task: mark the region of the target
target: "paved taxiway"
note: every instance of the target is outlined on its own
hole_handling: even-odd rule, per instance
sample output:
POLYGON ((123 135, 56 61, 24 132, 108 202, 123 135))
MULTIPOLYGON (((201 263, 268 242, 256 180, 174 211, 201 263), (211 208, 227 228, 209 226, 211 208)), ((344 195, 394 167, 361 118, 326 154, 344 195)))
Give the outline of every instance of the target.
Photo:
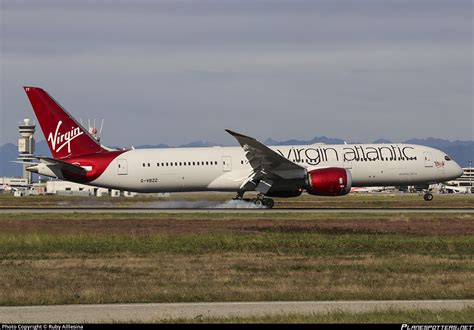
POLYGON ((129 304, 77 305, 30 306, 16 307, 0 307, 0 320, 5 323, 49 323, 53 322, 64 323, 89 323, 113 321, 122 322, 129 321, 148 322, 174 318, 221 317, 237 316, 242 317, 288 313, 323 313, 340 311, 357 313, 391 309, 404 310, 422 309, 435 310, 458 310, 474 306, 474 300, 417 300, 395 301, 327 301, 289 302, 238 302, 216 303, 165 303, 129 304))
POLYGON ((325 208, 303 209, 294 208, 268 209, 244 208, 166 208, 99 208, 91 207, 87 208, 0 208, 0 213, 474 213, 474 208, 383 208, 325 208))

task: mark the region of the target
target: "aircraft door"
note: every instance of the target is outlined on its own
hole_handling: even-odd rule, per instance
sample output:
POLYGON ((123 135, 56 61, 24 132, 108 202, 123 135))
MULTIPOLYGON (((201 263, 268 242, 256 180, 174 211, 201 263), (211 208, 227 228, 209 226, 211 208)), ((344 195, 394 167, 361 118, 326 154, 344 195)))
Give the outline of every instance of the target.
POLYGON ((118 159, 117 162, 118 169, 118 175, 127 175, 128 173, 127 160, 125 159, 118 159))
POLYGON ((433 167, 433 163, 432 156, 431 152, 424 152, 425 167, 433 167))
POLYGON ((222 156, 223 171, 226 172, 231 171, 232 169, 232 163, 231 156, 222 156))

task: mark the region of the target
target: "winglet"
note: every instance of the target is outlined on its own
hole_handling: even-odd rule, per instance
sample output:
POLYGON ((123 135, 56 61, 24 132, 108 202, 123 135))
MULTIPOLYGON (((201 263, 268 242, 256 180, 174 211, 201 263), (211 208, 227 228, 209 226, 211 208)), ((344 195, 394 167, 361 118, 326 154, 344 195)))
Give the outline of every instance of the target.
POLYGON ((224 130, 233 136, 236 137, 241 137, 250 139, 255 140, 257 139, 250 137, 243 134, 238 133, 228 129, 226 129, 224 130))

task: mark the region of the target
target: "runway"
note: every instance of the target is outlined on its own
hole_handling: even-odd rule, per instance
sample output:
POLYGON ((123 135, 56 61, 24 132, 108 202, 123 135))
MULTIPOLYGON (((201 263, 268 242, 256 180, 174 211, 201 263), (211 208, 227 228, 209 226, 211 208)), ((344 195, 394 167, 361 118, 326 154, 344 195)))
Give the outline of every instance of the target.
POLYGON ((131 304, 76 305, 31 306, 15 307, 0 307, 0 320, 4 323, 76 323, 119 322, 135 321, 140 322, 150 322, 178 318, 215 317, 228 317, 233 316, 244 317, 277 314, 300 313, 300 314, 337 312, 338 311, 354 313, 388 310, 388 309, 403 310, 423 309, 432 310, 458 310, 474 307, 474 300, 391 300, 389 301, 314 301, 292 302, 236 302, 214 303, 165 303, 131 304))
POLYGON ((268 214, 285 213, 390 213, 394 214, 401 213, 474 213, 474 208, 314 208, 310 209, 294 208, 260 209, 250 208, 125 208, 83 207, 77 208, 0 208, 0 213, 92 213, 172 213, 198 213, 202 214, 213 213, 264 213, 268 214))

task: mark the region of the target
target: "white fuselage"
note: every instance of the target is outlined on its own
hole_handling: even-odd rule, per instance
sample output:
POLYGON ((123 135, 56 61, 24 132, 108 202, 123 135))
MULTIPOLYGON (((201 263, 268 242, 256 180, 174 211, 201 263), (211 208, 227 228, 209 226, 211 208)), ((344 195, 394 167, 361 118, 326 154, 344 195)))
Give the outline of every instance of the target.
MULTIPOLYGON (((252 168, 248 162, 242 147, 211 147, 207 148, 134 149, 124 152, 110 163, 106 170, 90 184, 103 187, 140 192, 221 191, 239 191, 245 181, 252 173, 252 168)), ((319 168, 338 167, 349 169, 352 175, 352 187, 368 186, 382 186, 426 184, 446 181, 457 177, 463 172, 458 164, 447 157, 445 153, 439 150, 418 145, 398 144, 373 144, 333 145, 316 144, 299 146, 277 146, 269 147, 286 158, 304 167, 309 171, 319 168)))

